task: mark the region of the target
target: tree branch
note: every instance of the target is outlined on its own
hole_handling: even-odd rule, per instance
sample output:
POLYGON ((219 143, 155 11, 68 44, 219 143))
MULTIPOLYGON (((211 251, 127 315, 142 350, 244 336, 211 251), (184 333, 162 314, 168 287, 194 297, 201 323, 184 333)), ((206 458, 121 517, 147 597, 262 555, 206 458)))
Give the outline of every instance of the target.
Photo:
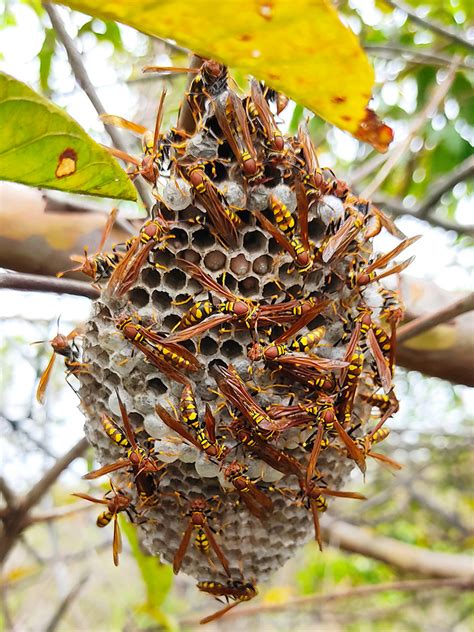
POLYGON ((470 294, 431 314, 419 317, 400 327, 397 332, 397 342, 401 343, 409 339, 419 335, 435 327, 440 324, 444 323, 453 319, 460 315, 474 310, 474 292, 471 292, 470 294))
MULTIPOLYGON (((409 61, 413 63, 417 63, 442 66, 450 66, 453 62, 453 57, 430 50, 406 47, 391 43, 382 45, 374 44, 363 44, 364 48, 367 52, 372 53, 377 57, 377 53, 386 53, 390 59, 400 56, 410 55, 409 61)), ((459 63, 459 68, 467 69, 469 70, 474 69, 474 64, 467 59, 459 63)))
POLYGON ((474 43, 472 43, 466 39, 457 31, 436 21, 426 19, 421 17, 408 5, 398 0, 385 0, 392 8, 401 10, 414 22, 425 28, 457 43, 467 48, 472 51, 474 51, 474 43))
MULTIPOLYGON (((354 598, 361 598, 386 591, 412 592, 428 591, 449 588, 459 590, 472 590, 474 583, 473 579, 452 578, 450 579, 406 580, 366 585, 330 593, 319 593, 298 597, 282 603, 271 603, 252 606, 233 610, 226 615, 226 620, 237 617, 257 615, 263 613, 274 612, 307 606, 315 606, 320 603, 325 604, 330 602, 354 598)), ((199 620, 193 616, 179 620, 182 625, 193 625, 199 620)))
POLYGON ((89 579, 89 575, 84 575, 72 588, 61 602, 46 628, 45 627, 45 632, 54 632, 71 604, 78 596, 80 591, 89 579))
POLYGON ((2 272, 0 275, 0 289, 10 289, 22 291, 41 292, 45 292, 81 296, 92 299, 96 299, 100 296, 100 292, 89 283, 81 281, 36 275, 12 272, 2 272))
MULTIPOLYGON (((66 29, 58 11, 55 6, 43 1, 43 6, 49 17, 58 38, 65 48, 70 65, 77 82, 89 99, 99 116, 106 113, 106 111, 90 79, 80 54, 73 40, 69 35, 66 29)), ((150 192, 148 185, 139 177, 135 180, 134 184, 148 212, 154 204, 154 199, 150 192)), ((116 148, 126 152, 127 148, 123 142, 120 134, 117 129, 109 125, 103 125, 116 148)))

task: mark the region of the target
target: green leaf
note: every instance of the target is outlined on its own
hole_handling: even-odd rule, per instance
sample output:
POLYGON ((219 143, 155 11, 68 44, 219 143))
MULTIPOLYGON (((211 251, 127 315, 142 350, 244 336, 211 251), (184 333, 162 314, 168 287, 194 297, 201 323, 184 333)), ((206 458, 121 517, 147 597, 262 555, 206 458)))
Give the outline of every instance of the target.
POLYGON ((47 94, 50 94, 49 79, 51 69, 53 56, 54 56, 56 45, 56 38, 54 29, 50 28, 45 28, 45 35, 42 47, 38 55, 40 63, 40 67, 39 71, 40 75, 40 85, 43 92, 47 94))
POLYGON ((132 200, 137 199, 136 191, 126 174, 107 150, 100 146, 63 110, 35 92, 25 84, 8 75, 0 73, 0 180, 7 180, 34 186, 105 197, 132 200))
MULTIPOLYGON (((140 570, 142 578, 146 587, 147 597, 144 609, 150 614, 159 612, 158 608, 163 602, 171 589, 173 582, 173 574, 171 566, 163 564, 155 557, 145 555, 141 550, 139 545, 135 526, 121 517, 120 525, 126 536, 131 548, 132 554, 140 570)), ((159 616, 162 617, 163 613, 160 612, 159 616)))

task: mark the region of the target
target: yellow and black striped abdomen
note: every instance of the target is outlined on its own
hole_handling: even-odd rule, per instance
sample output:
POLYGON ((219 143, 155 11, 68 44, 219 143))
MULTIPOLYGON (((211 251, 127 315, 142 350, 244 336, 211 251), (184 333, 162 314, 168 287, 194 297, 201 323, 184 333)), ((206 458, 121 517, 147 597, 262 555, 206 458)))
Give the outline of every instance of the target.
POLYGON ((102 424, 104 429, 106 433, 116 444, 127 448, 131 447, 129 442, 122 428, 109 417, 105 415, 102 418, 102 424))
POLYGON ((114 514, 108 510, 106 510, 100 514, 97 518, 96 523, 98 527, 102 528, 106 526, 110 523, 114 516, 114 514))

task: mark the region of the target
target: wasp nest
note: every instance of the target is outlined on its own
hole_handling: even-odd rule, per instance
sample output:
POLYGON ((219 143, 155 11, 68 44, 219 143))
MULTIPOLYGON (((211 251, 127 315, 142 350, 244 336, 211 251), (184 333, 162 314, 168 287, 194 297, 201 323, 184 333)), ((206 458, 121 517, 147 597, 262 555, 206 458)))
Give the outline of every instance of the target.
POLYGON ((139 171, 150 183, 157 201, 152 217, 134 238, 111 253, 100 253, 84 261, 83 268, 102 289, 84 333, 80 396, 87 419, 85 429, 102 467, 87 478, 111 472, 115 493, 108 504, 112 514, 125 508, 137 526, 143 548, 199 580, 199 589, 239 601, 253 597, 257 581, 263 581, 292 556, 296 548, 320 533, 318 516, 333 495, 359 496, 342 491, 352 467, 364 468, 373 443, 386 436, 382 425, 398 406, 391 386, 393 333, 403 311, 395 293, 382 289, 378 280, 406 266, 389 262, 412 241, 407 239, 385 256, 373 256, 370 239, 384 227, 395 233, 395 227, 376 207, 357 197, 328 169, 319 169, 312 144, 303 126, 295 137, 281 136, 273 112, 285 106, 280 96, 253 80, 249 96, 241 98, 228 86, 226 68, 206 61, 189 88, 184 105, 196 123, 193 135, 175 128, 150 140, 146 134, 139 171), (372 406, 377 408, 378 421, 367 424, 372 406))

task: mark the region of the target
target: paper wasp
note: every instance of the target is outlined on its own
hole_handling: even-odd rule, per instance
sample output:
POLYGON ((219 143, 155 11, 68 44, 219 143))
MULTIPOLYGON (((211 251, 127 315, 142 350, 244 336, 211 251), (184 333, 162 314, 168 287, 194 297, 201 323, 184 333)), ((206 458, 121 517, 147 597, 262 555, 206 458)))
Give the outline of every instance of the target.
POLYGON ((403 240, 407 237, 384 212, 369 201, 351 195, 346 198, 346 202, 352 205, 365 216, 365 228, 364 237, 366 241, 378 235, 384 227, 391 235, 403 240))
POLYGON ((150 327, 144 327, 140 324, 135 324, 130 316, 124 315, 115 320, 115 326, 121 332, 125 339, 129 341, 144 354, 148 362, 154 365, 168 377, 173 380, 184 385, 188 383, 188 379, 181 372, 195 372, 199 370, 201 366, 197 359, 192 353, 182 346, 161 336, 153 331, 150 327))
POLYGON ((209 506, 209 501, 218 499, 218 497, 206 500, 202 497, 198 497, 193 500, 188 502, 188 510, 184 515, 189 521, 173 561, 173 570, 176 575, 181 568, 182 562, 188 548, 193 532, 195 533, 194 542, 195 547, 203 554, 209 557, 211 547, 219 560, 226 574, 230 577, 231 574, 228 561, 217 542, 209 522, 214 516, 214 512, 209 506))
POLYGON ((408 247, 418 240, 421 236, 419 235, 406 239, 386 254, 378 257, 361 272, 354 270, 350 271, 348 277, 348 285, 352 288, 356 288, 364 286, 387 277, 393 274, 400 273, 414 261, 414 256, 378 274, 377 270, 384 267, 395 257, 408 247))
POLYGON ((160 130, 162 122, 164 110, 164 102, 166 95, 166 90, 163 90, 161 95, 153 134, 144 127, 117 116, 105 115, 101 117, 105 123, 121 127, 129 130, 134 133, 142 136, 142 144, 144 155, 143 159, 138 159, 120 150, 108 146, 107 149, 111 154, 125 162, 135 165, 136 169, 129 174, 132 178, 138 175, 142 176, 149 182, 154 185, 159 175, 159 165, 167 145, 167 139, 166 134, 160 134, 160 130))
POLYGON ((199 622, 205 624, 222 617, 230 610, 242 602, 251 600, 259 593, 254 582, 246 582, 238 580, 228 580, 227 584, 223 584, 215 581, 204 581, 198 582, 197 586, 200 591, 219 597, 225 597, 226 601, 232 600, 232 603, 228 603, 225 607, 211 615, 206 617, 199 622))
POLYGON ((326 263, 333 261, 335 257, 339 258, 344 257, 347 253, 347 249, 351 243, 357 236, 364 226, 364 220, 361 214, 354 209, 351 209, 349 217, 344 222, 334 235, 329 238, 322 249, 321 257, 323 262, 326 263))
MULTIPOLYGON (((113 208, 109 215, 103 231, 100 243, 96 254, 89 256, 86 246, 84 249, 84 256, 76 255, 71 255, 70 259, 80 265, 73 268, 57 273, 56 277, 61 277, 66 273, 79 271, 91 278, 94 284, 104 279, 108 279, 124 255, 124 253, 120 252, 114 246, 112 252, 106 253, 102 252, 105 243, 114 225, 118 212, 118 208, 113 208)), ((131 242, 125 242, 125 248, 128 249, 131 242)))
POLYGON ((251 102, 254 106, 254 120, 259 123, 267 145, 271 152, 275 152, 277 155, 281 155, 285 148, 284 140, 275 122, 273 115, 265 98, 261 86, 257 80, 251 79, 251 102))
POLYGON ((231 90, 228 90, 220 96, 212 99, 213 109, 218 123, 223 133, 225 138, 233 153, 243 172, 244 176, 250 179, 254 179, 260 175, 261 167, 258 163, 257 158, 257 154, 251 137, 245 112, 242 102, 238 96, 231 90))
POLYGON ((216 365, 211 369, 216 381, 220 392, 224 395, 225 399, 241 413, 251 426, 259 432, 263 431, 262 436, 268 439, 272 433, 278 431, 278 427, 274 420, 262 409, 249 392, 240 376, 232 365, 225 367, 220 365, 216 365))
MULTIPOLYGON (((257 218, 262 227, 273 237, 280 247, 288 253, 292 258, 299 272, 302 274, 310 272, 313 266, 313 258, 311 253, 311 249, 308 238, 307 225, 307 213, 305 217, 300 214, 302 221, 300 219, 300 229, 301 239, 297 237, 289 239, 282 229, 273 225, 260 211, 254 209, 253 213, 257 218), (307 227, 302 229, 302 225, 307 227)), ((275 200, 273 197, 270 204, 275 204, 275 200)))
POLYGON ((401 301, 398 292, 382 288, 379 292, 383 300, 383 304, 381 312, 381 317, 383 318, 389 323, 391 331, 390 340, 390 349, 389 364, 392 374, 395 360, 396 348, 397 329, 399 324, 403 319, 405 314, 405 307, 401 301))
POLYGON ((123 511, 127 513, 131 519, 128 509, 132 509, 131 500, 127 495, 120 490, 116 490, 111 482, 112 489, 101 499, 93 497, 85 493, 73 493, 72 495, 93 503, 105 505, 107 507, 97 518, 96 523, 99 528, 105 528, 112 520, 114 521, 113 540, 113 559, 115 567, 119 565, 119 556, 122 551, 122 541, 120 529, 118 522, 118 514, 123 511), (109 497, 110 491, 113 491, 114 495, 109 497))
POLYGON ((121 469, 131 467, 133 472, 136 486, 140 497, 145 502, 150 498, 154 491, 154 485, 149 475, 159 471, 164 468, 165 464, 158 464, 152 456, 152 451, 147 450, 138 444, 126 409, 117 391, 117 395, 123 427, 122 429, 111 417, 103 413, 101 419, 104 430, 110 439, 119 446, 127 450, 127 457, 106 465, 83 476, 88 481, 121 469))
POLYGON ((381 418, 372 432, 372 436, 378 436, 379 432, 383 432, 382 427, 389 418, 398 412, 399 408, 399 403, 392 388, 388 394, 370 394, 368 395, 361 393, 360 397, 370 405, 378 408, 381 413, 381 418))
POLYGON ((350 361, 357 346, 365 343, 375 361, 379 378, 385 393, 388 393, 391 387, 392 376, 390 367, 387 358, 391 356, 390 341, 384 330, 372 322, 371 311, 366 305, 359 305, 357 308, 360 314, 356 319, 356 324, 346 349, 345 359, 350 361))
MULTIPOLYGON (((226 67, 219 63, 213 60, 205 60, 200 68, 178 67, 152 66, 145 66, 142 72, 168 72, 191 73, 197 74, 185 95, 186 101, 193 118, 196 127, 200 124, 205 110, 206 101, 216 97, 227 91, 228 85, 228 72, 226 67)), ((180 119, 180 113, 177 118, 180 119)))
POLYGON ((301 486, 301 490, 302 498, 307 500, 308 508, 311 510, 315 532, 315 538, 321 551, 322 551, 322 542, 318 512, 326 512, 328 505, 324 496, 342 497, 351 499, 366 500, 366 497, 361 494, 354 492, 348 492, 329 489, 325 487, 318 487, 315 482, 311 481, 301 486))
POLYGON ((210 457, 218 460, 222 460, 228 452, 228 448, 224 445, 219 443, 216 438, 215 429, 216 421, 210 409, 206 404, 204 423, 200 422, 198 417, 193 394, 190 386, 185 386, 181 401, 181 418, 184 423, 194 431, 196 438, 185 428, 181 422, 169 413, 160 405, 155 405, 155 410, 165 424, 171 429, 177 433, 190 444, 195 446, 199 450, 204 452, 210 457), (186 404, 188 410, 183 413, 183 402, 192 397, 193 406, 192 421, 189 412, 189 404, 186 404))
MULTIPOLYGON (((86 364, 79 362, 80 352, 75 342, 75 338, 82 336, 84 332, 82 326, 72 330, 67 336, 59 333, 49 342, 53 350, 53 352, 46 368, 41 375, 36 392, 36 399, 40 404, 44 404, 45 392, 49 382, 56 358, 59 355, 63 356, 68 375, 86 372, 86 364)), ((31 344, 37 344, 45 341, 39 341, 31 344)))
POLYGON ((183 174, 189 182, 193 188, 195 201, 206 210, 206 214, 215 230, 216 236, 227 244, 235 246, 237 240, 238 230, 243 223, 233 208, 227 204, 224 196, 211 181, 204 171, 204 165, 198 163, 182 170, 183 174))
POLYGON ((168 223, 160 213, 155 218, 146 222, 142 227, 138 236, 133 239, 127 252, 115 268, 109 280, 107 287, 107 293, 111 296, 115 296, 120 297, 129 291, 136 281, 143 266, 154 247, 161 242, 164 243, 173 236, 168 234, 170 228, 168 223))
POLYGON ((274 447, 247 428, 246 424, 241 419, 234 419, 229 428, 235 439, 256 456, 271 467, 285 475, 294 475, 299 479, 303 479, 304 473, 297 459, 283 451, 274 447))
POLYGON ((275 340, 273 344, 269 345, 263 349, 263 357, 267 360, 276 360, 289 353, 293 353, 297 352, 304 353, 308 353, 314 346, 318 345, 321 340, 324 336, 326 329, 325 327, 319 327, 305 334, 299 336, 287 344, 281 341, 281 337, 275 340))
POLYGON ((381 428, 363 437, 355 439, 356 442, 363 452, 366 457, 371 457, 393 469, 398 470, 402 469, 402 467, 398 462, 383 454, 371 450, 373 445, 382 441, 388 436, 389 430, 381 428))
POLYGON ((224 468, 223 472, 225 477, 233 486, 245 504, 250 513, 262 520, 266 517, 268 513, 272 511, 273 507, 273 503, 270 497, 260 490, 256 485, 246 474, 248 467, 236 461, 234 461, 224 468))

